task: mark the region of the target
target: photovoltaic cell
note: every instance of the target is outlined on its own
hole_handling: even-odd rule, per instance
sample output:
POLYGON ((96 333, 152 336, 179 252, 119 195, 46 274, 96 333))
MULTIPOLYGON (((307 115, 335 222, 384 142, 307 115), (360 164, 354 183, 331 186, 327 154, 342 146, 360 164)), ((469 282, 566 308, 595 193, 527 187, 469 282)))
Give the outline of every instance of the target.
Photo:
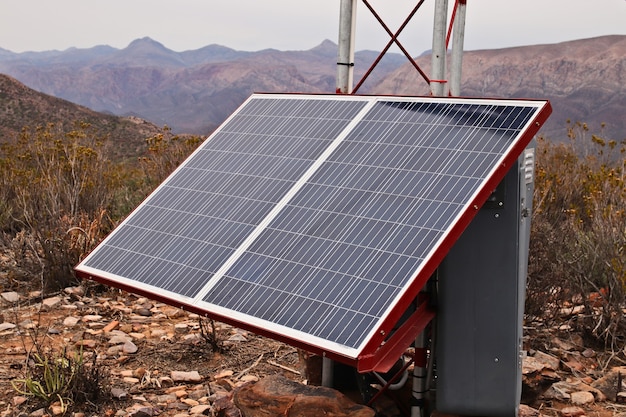
POLYGON ((225 124, 210 140, 206 142, 98 249, 98 253, 84 261, 85 266, 187 297, 194 297, 291 187, 365 105, 364 101, 341 102, 326 100, 288 99, 275 98, 267 100, 253 100, 225 124))
POLYGON ((547 102, 378 97, 276 95, 254 95, 77 268, 79 273, 173 301, 248 327, 350 357, 357 357, 388 315, 407 306, 397 302, 406 292, 420 290, 412 286, 427 261, 443 249, 445 239, 487 190, 502 163, 512 163, 533 135, 534 123, 547 102), (164 297, 161 290, 171 293, 164 297))

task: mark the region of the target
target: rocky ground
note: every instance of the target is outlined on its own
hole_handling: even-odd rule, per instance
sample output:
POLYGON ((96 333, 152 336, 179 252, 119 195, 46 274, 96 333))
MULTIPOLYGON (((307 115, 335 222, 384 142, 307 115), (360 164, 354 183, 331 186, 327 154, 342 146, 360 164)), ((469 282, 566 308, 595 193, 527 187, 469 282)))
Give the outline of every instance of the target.
MULTIPOLYGON (((61 402, 46 408, 33 397, 18 392, 14 387, 24 387, 18 381, 28 376, 27 357, 31 358, 31 370, 38 352, 53 361, 61 357, 63 350, 82 353, 86 369, 98 369, 97 380, 101 385, 100 398, 72 408, 68 415, 81 416, 223 416, 234 417, 242 414, 233 401, 233 393, 275 377, 306 384, 301 354, 295 348, 219 323, 214 323, 179 309, 115 290, 99 295, 86 294, 83 287, 73 287, 43 298, 37 293, 21 294, 6 291, 0 295, 0 417, 60 415, 64 412, 61 402)), ((626 367, 618 368, 607 365, 607 356, 584 346, 583 339, 565 329, 551 329, 529 326, 526 330, 526 344, 531 347, 524 361, 524 398, 520 413, 526 416, 591 417, 626 417, 626 385, 626 367)), ((401 411, 384 396, 374 405, 382 417, 401 415, 401 411)), ((621 351, 614 359, 624 358, 621 351)))

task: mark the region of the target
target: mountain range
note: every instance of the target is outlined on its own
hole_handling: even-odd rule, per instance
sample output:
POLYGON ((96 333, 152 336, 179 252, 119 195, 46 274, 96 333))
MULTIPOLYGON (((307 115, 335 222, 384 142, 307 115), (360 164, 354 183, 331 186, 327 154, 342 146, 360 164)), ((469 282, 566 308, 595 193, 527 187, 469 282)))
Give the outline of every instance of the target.
MULTIPOLYGON (((175 132, 206 135, 224 120, 253 92, 287 92, 332 93, 335 88, 337 45, 327 40, 312 49, 304 51, 280 51, 271 49, 254 52, 239 51, 218 45, 211 45, 193 51, 175 52, 148 37, 134 41, 123 50, 107 46, 59 51, 14 53, 0 48, 0 72, 11 76, 35 90, 79 104, 93 110, 123 116, 138 116, 157 125, 169 125, 175 132)), ((617 35, 553 44, 464 52, 462 96, 550 99, 555 110, 542 132, 557 139, 566 137, 566 120, 584 122, 597 132, 604 123, 603 135, 622 140, 626 135, 626 36, 617 35)), ((400 54, 387 54, 358 93, 414 95, 428 94, 428 87, 409 62, 400 54)), ((359 80, 379 53, 372 51, 359 51, 355 58, 355 80, 359 80)), ((426 53, 415 59, 426 73, 430 73, 430 55, 426 53)))

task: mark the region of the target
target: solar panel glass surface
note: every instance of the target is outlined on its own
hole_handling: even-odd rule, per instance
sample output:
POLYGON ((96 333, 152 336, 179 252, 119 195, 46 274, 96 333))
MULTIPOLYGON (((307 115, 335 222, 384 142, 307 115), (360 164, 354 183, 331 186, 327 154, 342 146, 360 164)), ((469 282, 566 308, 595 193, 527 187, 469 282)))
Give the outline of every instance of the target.
POLYGON ((444 241, 473 207, 479 194, 486 196, 504 162, 511 164, 538 128, 533 123, 547 102, 418 98, 282 95, 254 95, 78 267, 76 271, 149 294, 167 292, 165 298, 254 329, 350 357, 357 357, 391 312, 408 307, 397 302, 408 292, 420 290, 414 284, 428 260, 445 249, 444 241))

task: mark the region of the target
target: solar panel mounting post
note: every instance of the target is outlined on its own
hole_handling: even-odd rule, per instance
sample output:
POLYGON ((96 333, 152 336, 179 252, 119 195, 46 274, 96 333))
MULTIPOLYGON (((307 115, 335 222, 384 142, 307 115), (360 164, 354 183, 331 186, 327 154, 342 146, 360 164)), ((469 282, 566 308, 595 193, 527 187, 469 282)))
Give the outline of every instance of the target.
POLYGON ((463 49, 465 30, 466 9, 467 7, 466 0, 457 0, 455 6, 455 11, 454 15, 452 45, 450 71, 450 95, 455 96, 460 96, 462 67, 463 49))
POLYGON ((446 75, 446 38, 447 18, 448 0, 436 0, 433 30, 432 55, 432 71, 430 83, 430 91, 433 96, 447 96, 445 79, 446 75))
POLYGON ((357 0, 341 0, 340 7, 340 14, 338 44, 337 69, 336 86, 336 93, 341 94, 351 94, 353 89, 354 56, 355 40, 356 14, 356 10, 357 0))

